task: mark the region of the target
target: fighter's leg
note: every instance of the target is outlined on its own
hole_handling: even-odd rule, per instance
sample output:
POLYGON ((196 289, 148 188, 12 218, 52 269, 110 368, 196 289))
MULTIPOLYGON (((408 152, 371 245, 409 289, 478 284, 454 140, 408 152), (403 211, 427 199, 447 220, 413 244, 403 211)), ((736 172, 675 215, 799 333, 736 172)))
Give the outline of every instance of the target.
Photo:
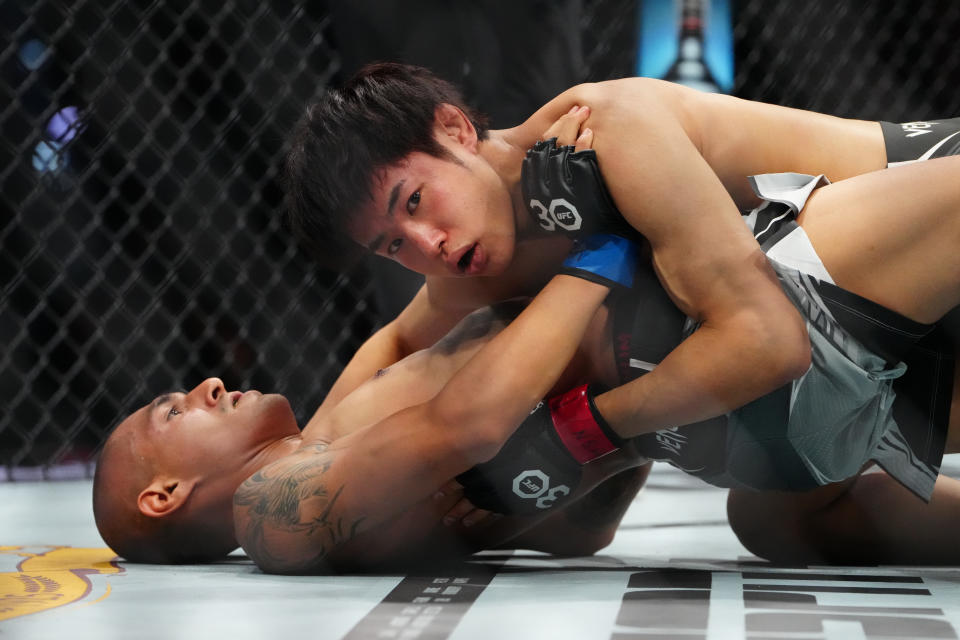
POLYGON ((948 432, 945 444, 945 453, 960 453, 960 373, 957 369, 957 364, 960 360, 960 306, 950 311, 941 321, 941 325, 949 339, 954 346, 954 368, 952 398, 948 432))
POLYGON ((960 560, 960 547, 957 543, 957 535, 960 530, 960 481, 944 476, 938 477, 930 504, 925 504, 885 472, 865 474, 839 485, 831 485, 804 494, 760 493, 732 490, 728 498, 728 514, 731 526, 744 545, 754 554, 774 562, 792 564, 957 564, 960 560))
POLYGON ((727 515, 731 528, 745 547, 757 556, 773 562, 789 564, 824 562, 821 538, 811 530, 811 515, 823 511, 850 489, 855 479, 826 486, 807 492, 797 493, 769 491, 761 492, 742 489, 732 489, 727 495, 727 515))
POLYGON ((919 322, 928 323, 935 321, 960 302, 960 191, 960 157, 948 157, 870 173, 826 186, 813 193, 799 219, 817 252, 838 286, 870 299, 919 322))
MULTIPOLYGON (((849 480, 802 493, 731 491, 728 497, 728 516, 732 529, 746 547, 756 555, 775 562, 807 564, 816 563, 854 564, 863 563, 955 564, 960 562, 960 546, 956 543, 960 530, 960 480, 941 475, 937 479, 930 502, 926 504, 885 472, 865 473, 849 480)), ((945 453, 960 453, 960 376, 954 375, 950 424, 945 453)), ((947 318, 960 317, 960 312, 955 312, 947 318)))

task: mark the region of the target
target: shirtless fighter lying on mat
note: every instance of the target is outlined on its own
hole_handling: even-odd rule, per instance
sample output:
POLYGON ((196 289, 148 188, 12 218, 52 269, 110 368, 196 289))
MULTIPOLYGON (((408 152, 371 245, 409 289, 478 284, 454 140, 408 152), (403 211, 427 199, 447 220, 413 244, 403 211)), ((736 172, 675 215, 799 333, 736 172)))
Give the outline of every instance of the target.
MULTIPOLYGON (((519 318, 481 349, 475 339, 462 351, 464 366, 426 366, 429 375, 412 375, 421 394, 403 398, 415 404, 381 419, 385 399, 398 397, 375 390, 404 368, 373 379, 359 389, 356 404, 345 401, 324 418, 327 438, 317 441, 309 426, 298 443, 291 416, 286 437, 267 438, 241 460, 248 465, 218 486, 236 485, 243 472, 278 457, 242 484, 235 494, 234 513, 240 542, 260 566, 269 571, 317 571, 364 566, 365 560, 384 561, 391 553, 370 555, 374 549, 401 550, 415 548, 402 533, 416 527, 417 514, 409 508, 422 503, 445 481, 459 473, 477 502, 501 500, 504 511, 530 511, 533 519, 569 504, 599 476, 642 462, 636 453, 656 454, 662 433, 627 414, 633 407, 618 407, 632 383, 596 399, 612 428, 606 427, 582 390, 532 413, 505 446, 504 440, 554 382, 590 322, 607 324, 593 315, 606 295, 606 287, 578 278, 557 275, 519 318), (523 482, 529 455, 548 480, 511 496, 513 481, 523 482), (564 428, 565 416, 581 420, 577 429, 564 428), (570 435, 584 431, 591 436, 587 445, 570 435), (572 460, 585 461, 599 456, 581 469, 572 460)), ((895 432, 890 383, 904 370, 884 355, 903 346, 885 336, 865 337, 883 356, 866 349, 831 315, 829 305, 815 300, 818 292, 836 296, 923 333, 919 320, 935 320, 957 303, 958 289, 952 248, 958 196, 943 186, 958 175, 960 160, 954 158, 869 175, 814 190, 799 216, 807 234, 787 233, 802 256, 820 265, 820 289, 789 264, 774 263, 779 283, 806 317, 813 365, 802 377, 814 383, 790 389, 789 402, 809 408, 817 401, 818 379, 846 385, 852 402, 815 415, 835 434, 860 442, 839 465, 824 464, 803 447, 809 435, 830 439, 801 418, 766 424, 783 398, 779 392, 725 413, 729 433, 747 432, 746 447, 761 428, 775 445, 768 451, 754 447, 773 461, 790 448, 806 458, 806 475, 769 474, 776 488, 798 489, 832 480, 826 473, 856 473, 877 451, 878 438, 895 432), (911 291, 899 278, 891 281, 884 309, 851 293, 824 287, 822 283, 857 284, 876 266, 878 248, 891 260, 922 274, 911 291), (803 254, 804 238, 812 240, 817 252, 803 254), (792 427, 807 428, 794 442, 792 427), (899 214, 909 203, 911 220, 899 214), (908 238, 904 230, 925 229, 908 238)), ((790 549, 798 554, 844 557, 829 532, 849 533, 838 542, 860 541, 854 560, 873 557, 952 562, 957 551, 949 545, 929 545, 930 536, 947 535, 917 526, 921 520, 956 513, 957 488, 943 477, 936 484, 917 482, 914 491, 934 491, 930 506, 914 498, 902 505, 917 512, 909 531, 884 514, 883 522, 824 521, 825 539, 803 539, 790 549), (928 539, 926 548, 908 547, 910 536, 923 529, 928 539)), ((216 380, 190 393, 162 397, 124 423, 127 432, 152 434, 154 447, 168 430, 165 420, 185 422, 188 416, 228 415, 237 396, 227 396, 216 380)), ((189 503, 192 488, 218 484, 177 478, 168 474, 134 497, 144 521, 164 515, 150 505, 189 503)), ((750 478, 737 470, 752 467, 725 450, 719 452, 735 486, 751 486, 750 478)), ((588 252, 572 259, 575 267, 598 270, 582 256, 614 254, 598 269, 604 273, 620 261, 617 245, 608 250, 588 252)), ((833 484, 834 504, 857 497, 862 480, 846 480, 844 494, 833 484)), ((209 490, 207 500, 196 500, 193 515, 205 517, 211 532, 216 528, 209 490)), ((131 435, 123 437, 118 456, 145 456, 131 435)), ((109 543, 113 521, 108 506, 102 506, 98 521, 109 543)), ((265 399, 252 394, 239 399, 235 409, 257 409, 265 399)), ((403 363, 429 360, 444 349, 443 342, 403 363)), ((897 492, 899 485, 891 479, 884 485, 871 485, 870 494, 897 492)), ((610 384, 610 373, 594 366, 593 378, 610 384)), ((435 529, 436 517, 418 532, 422 541, 435 529)), ((491 530, 524 521, 520 518, 490 523, 491 530)), ((104 478, 113 452, 109 444, 104 454, 104 478)), ((710 386, 691 378, 701 393, 711 393, 710 386)), ((707 432, 718 425, 706 424, 685 429, 707 432)), ((600 346, 612 363, 612 341, 600 346)), ((946 438, 948 451, 956 450, 956 435, 946 438)), ((909 486, 910 473, 895 477, 909 486)))
MULTIPOLYGON (((111 434, 100 457, 94 482, 94 510, 101 535, 121 555, 133 561, 162 562, 206 561, 222 556, 237 546, 231 510, 234 491, 253 471, 296 452, 317 454, 335 440, 376 423, 404 407, 431 399, 451 375, 523 306, 516 302, 498 308, 478 311, 432 348, 413 355, 377 374, 343 399, 325 420, 314 420, 300 433, 286 399, 276 395, 227 393, 218 379, 208 379, 188 393, 165 394, 124 421, 111 434)), ((562 554, 591 554, 609 542, 622 515, 649 471, 649 465, 626 451, 595 465, 585 476, 579 499, 559 509, 530 518, 492 518, 461 500, 462 490, 455 481, 435 486, 432 498, 405 504, 402 513, 381 524, 332 556, 339 568, 379 568, 421 556, 426 548, 437 561, 463 557, 478 549, 506 545, 562 554)), ((601 349, 602 330, 592 331, 566 377, 569 383, 601 376, 595 359, 609 351, 609 339, 601 349)), ((393 481, 381 482, 379 474, 370 478, 389 492, 396 486, 393 481)))
MULTIPOLYGON (((529 198, 521 187, 520 161, 545 125, 578 105, 591 105, 569 114, 595 132, 601 165, 616 204, 630 226, 649 238, 657 276, 673 303, 702 327, 632 388, 634 418, 667 425, 717 415, 779 389, 806 370, 808 347, 801 320, 764 260, 751 260, 756 245, 738 214, 759 202, 745 176, 780 171, 822 174, 835 181, 878 169, 954 154, 960 150, 960 120, 895 124, 850 120, 694 91, 657 80, 634 78, 577 86, 555 98, 517 128, 488 132, 453 89, 424 70, 400 65, 375 65, 359 73, 353 82, 312 104, 293 133, 288 163, 288 193, 293 225, 307 241, 327 249, 343 236, 428 276, 426 284, 407 308, 361 347, 317 413, 316 420, 356 384, 409 352, 428 345, 472 308, 516 295, 532 295, 553 273, 569 246, 550 231, 581 233, 583 221, 554 199, 529 198), (687 375, 710 387, 708 395, 682 383, 687 375)), ((892 273, 893 263, 880 258, 869 272, 876 283, 911 281, 917 272, 892 273)), ((770 519, 742 517, 758 508, 732 495, 732 522, 755 524, 770 519)), ((883 303, 889 293, 868 282, 858 282, 858 291, 883 303)), ((756 536, 760 541, 777 539, 761 531, 756 536)), ((790 187, 765 184, 766 190, 790 187)))

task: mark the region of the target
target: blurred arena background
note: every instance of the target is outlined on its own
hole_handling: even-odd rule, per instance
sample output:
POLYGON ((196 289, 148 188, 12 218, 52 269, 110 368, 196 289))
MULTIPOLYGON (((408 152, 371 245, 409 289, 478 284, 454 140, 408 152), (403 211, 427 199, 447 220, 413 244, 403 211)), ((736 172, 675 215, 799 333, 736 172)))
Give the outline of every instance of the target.
MULTIPOLYGON (((191 387, 208 375, 219 375, 229 388, 272 390, 287 394, 301 421, 308 419, 357 345, 394 313, 416 282, 383 264, 363 263, 343 274, 317 268, 283 228, 278 172, 286 132, 306 101, 340 82, 366 60, 394 58, 429 66, 457 83, 497 127, 513 125, 555 94, 576 82, 636 75, 639 2, 627 0, 494 1, 398 0, 0 0, 0 337, 0 463, 6 480, 90 476, 97 448, 119 418, 164 390, 191 387)), ((959 3, 954 0, 806 0, 740 0, 732 3, 734 55, 733 95, 844 116, 901 121, 960 115, 959 3)))

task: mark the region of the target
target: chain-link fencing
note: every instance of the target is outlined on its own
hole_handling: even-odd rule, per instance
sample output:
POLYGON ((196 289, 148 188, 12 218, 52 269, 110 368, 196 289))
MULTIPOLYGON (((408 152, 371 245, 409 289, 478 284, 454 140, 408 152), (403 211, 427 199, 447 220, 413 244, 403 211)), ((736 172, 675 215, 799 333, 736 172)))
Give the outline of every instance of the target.
MULTIPOLYGON (((388 305, 375 286, 381 279, 366 262, 342 274, 320 269, 301 253, 283 226, 277 176, 286 132, 303 104, 343 78, 345 59, 352 64, 365 57, 350 32, 361 23, 336 22, 346 4, 281 0, 1 0, 0 5, 0 186, 0 395, 0 459, 6 479, 88 474, 97 448, 120 417, 165 390, 191 386, 210 374, 222 377, 227 387, 269 389, 286 394, 302 422, 310 415, 355 349, 384 319, 388 305)), ((960 4, 947 0, 917 2, 742 0, 735 4, 736 95, 847 116, 898 121, 960 114, 960 51, 953 43, 960 27, 960 4)), ((435 33, 457 24, 486 43, 491 33, 518 43, 547 14, 570 28, 554 28, 570 56, 564 65, 542 62, 559 83, 634 75, 637 3, 625 0, 586 0, 468 3, 486 19, 465 21, 449 1, 405 2, 408 14, 448 16, 435 33)), ((484 95, 479 80, 501 77, 483 66, 489 54, 465 51, 418 51, 444 60, 487 112, 511 107, 484 95)), ((502 68, 516 67, 516 51, 503 44, 497 59, 502 68)))

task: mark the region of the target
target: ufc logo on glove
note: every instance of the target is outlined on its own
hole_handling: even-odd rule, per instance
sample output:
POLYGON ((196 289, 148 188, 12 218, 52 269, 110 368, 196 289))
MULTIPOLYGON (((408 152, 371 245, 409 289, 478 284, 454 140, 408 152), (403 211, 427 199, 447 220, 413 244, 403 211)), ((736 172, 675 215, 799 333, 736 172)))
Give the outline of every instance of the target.
POLYGON ((558 498, 570 494, 570 489, 565 485, 559 485, 550 489, 550 478, 540 470, 524 470, 513 479, 513 493, 523 499, 536 499, 536 507, 540 509, 549 509, 558 498))
POLYGON ((548 208, 539 199, 531 199, 529 203, 530 210, 534 211, 540 225, 545 231, 554 231, 557 226, 567 231, 576 231, 581 229, 582 220, 576 207, 563 198, 551 200, 548 208))

